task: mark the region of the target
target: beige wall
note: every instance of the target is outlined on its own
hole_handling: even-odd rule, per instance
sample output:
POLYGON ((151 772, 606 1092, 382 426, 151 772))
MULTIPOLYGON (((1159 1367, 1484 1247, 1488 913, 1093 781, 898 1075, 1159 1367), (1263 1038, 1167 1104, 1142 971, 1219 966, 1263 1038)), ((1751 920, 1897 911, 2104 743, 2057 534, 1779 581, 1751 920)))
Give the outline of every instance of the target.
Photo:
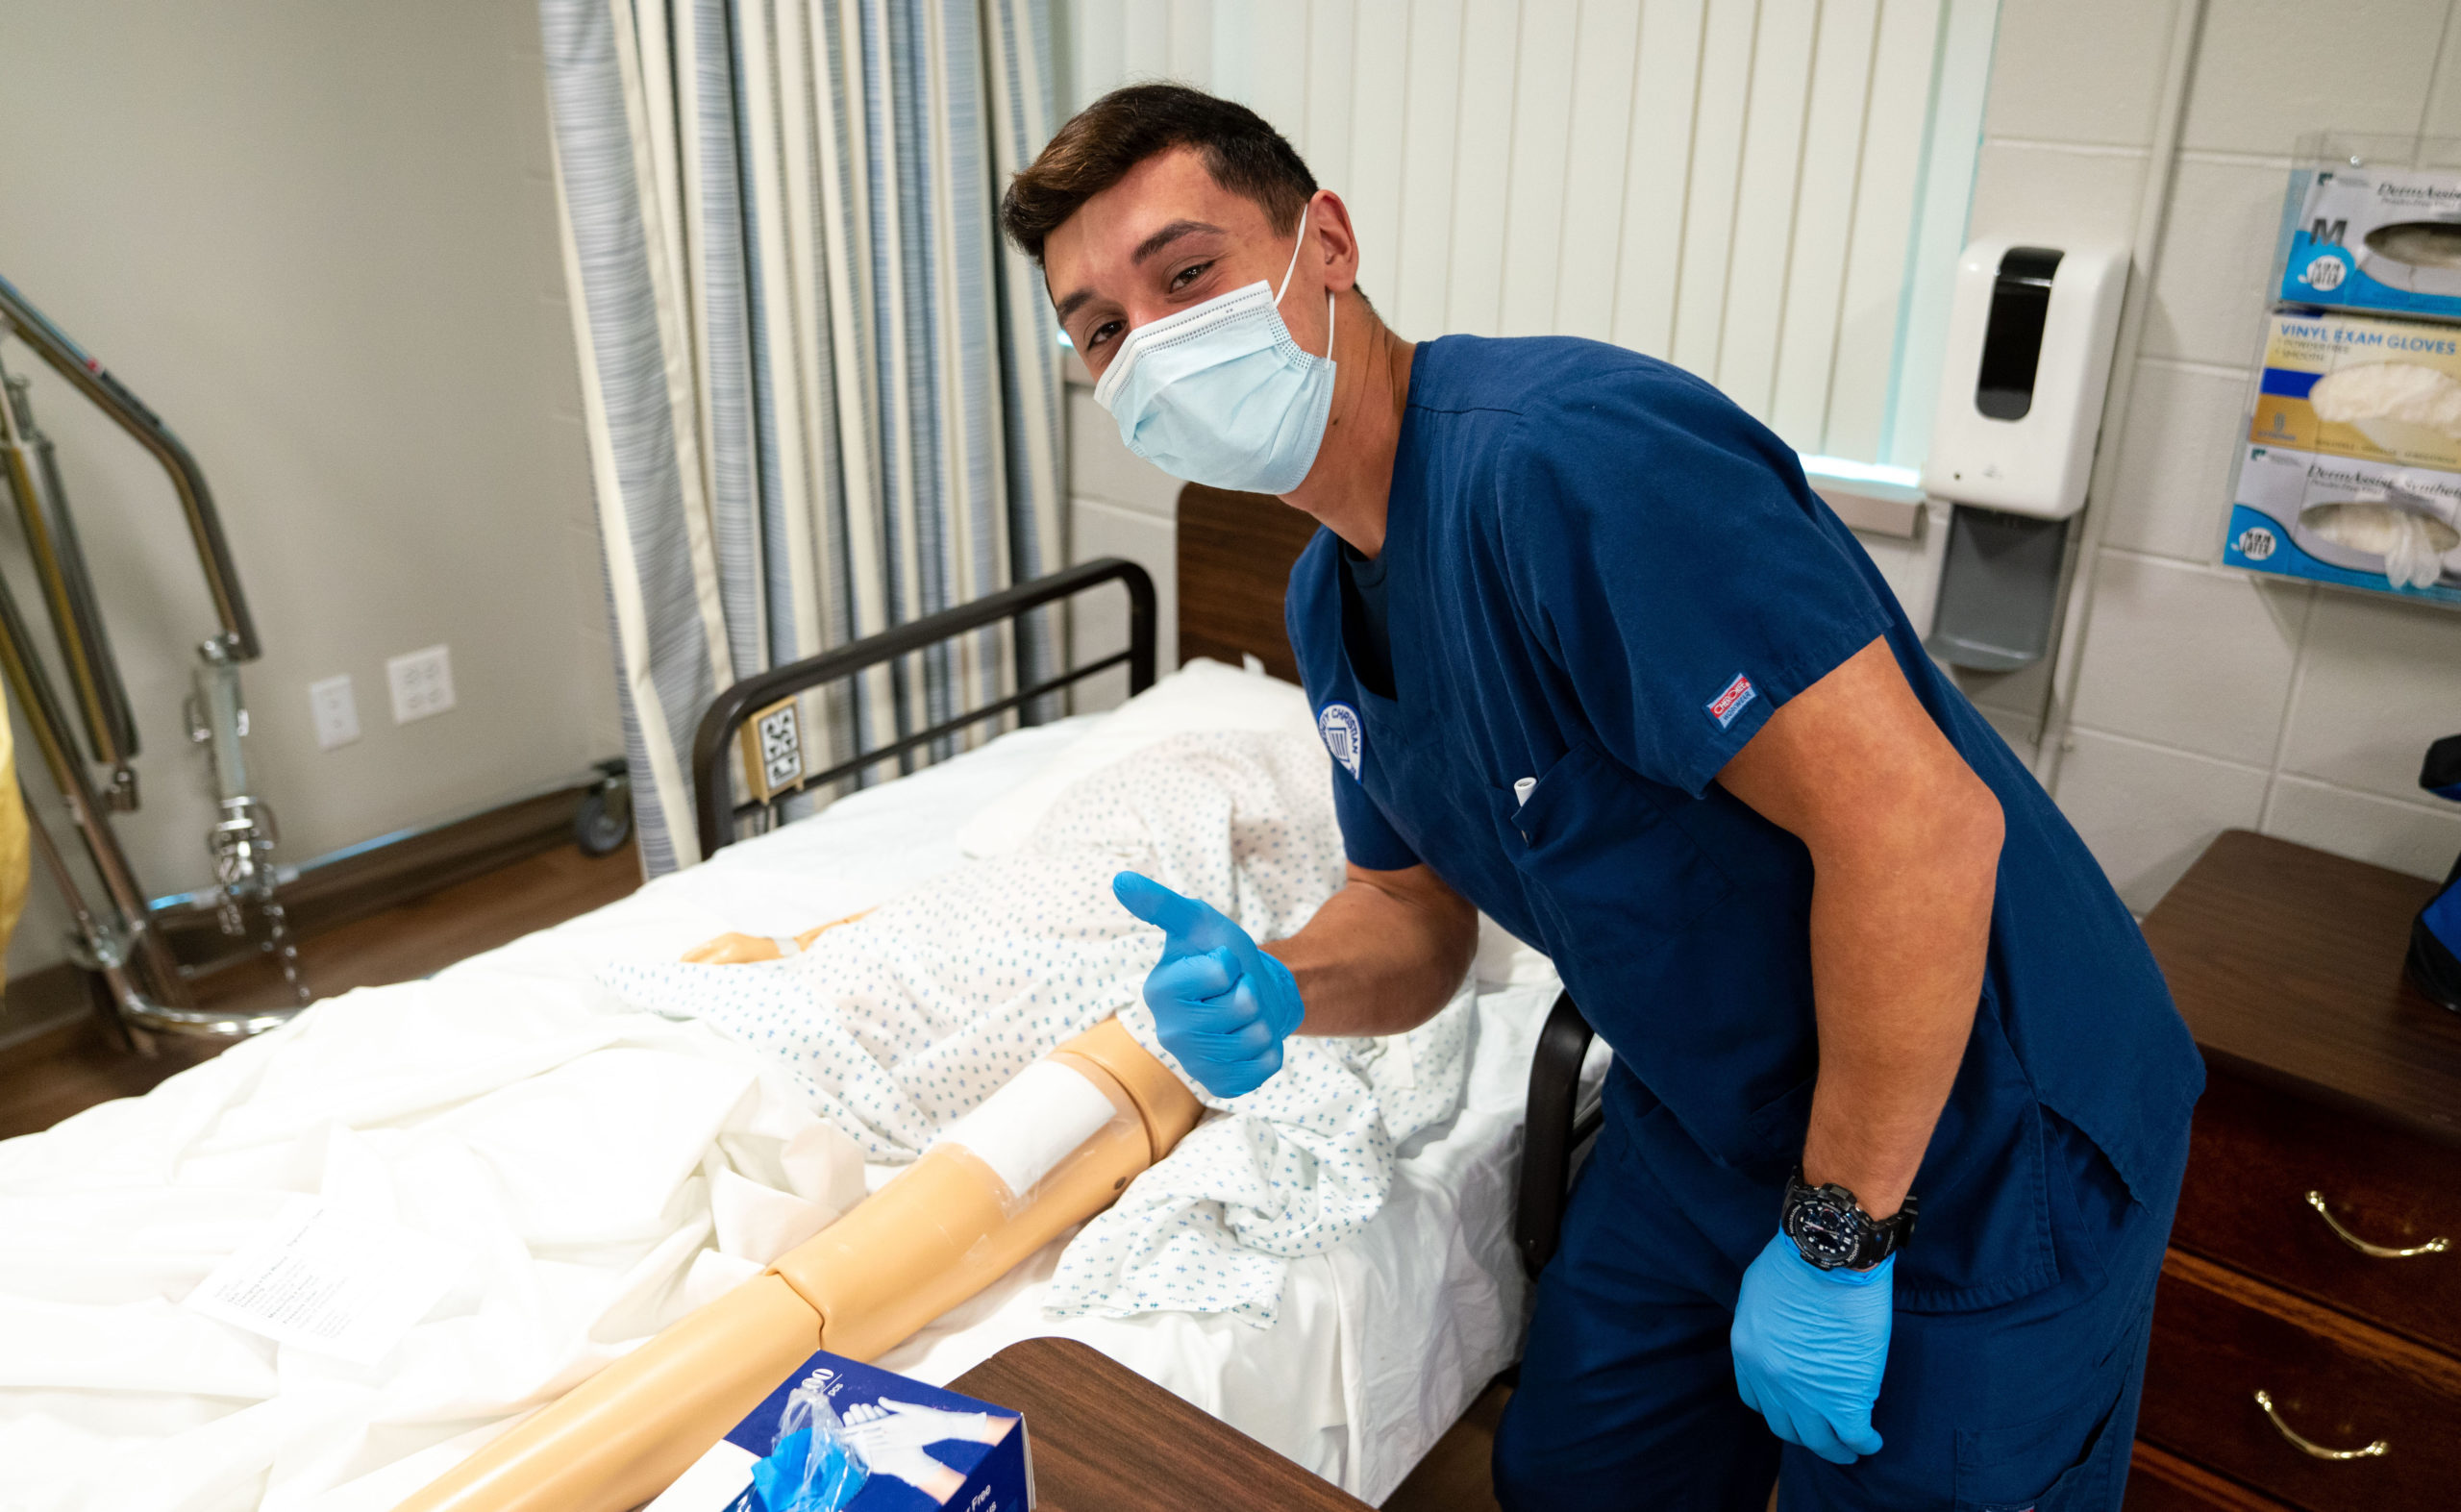
MULTIPOLYGON (((117 372, 190 444, 218 495, 266 652, 245 674, 254 722, 248 751, 293 861, 570 776, 619 746, 552 188, 534 8, 525 0, 440 0, 392 5, 302 1, 0 0, 9 86, 0 95, 0 271, 117 372), (459 707, 405 728, 391 723, 385 658, 440 641, 450 644, 459 707), (363 738, 330 754, 315 746, 306 686, 340 672, 354 677, 363 738)), ((42 370, 37 417, 56 438, 142 727, 145 806, 123 830, 152 891, 204 884, 205 769, 178 715, 194 644, 213 626, 167 483, 148 459, 42 370)), ((9 961, 14 973, 58 956, 59 912, 43 881, 9 961)), ((36 364, 12 342, 0 349, 14 372, 36 364)))
MULTIPOLYGON (((2076 700, 2076 730, 2055 794, 2134 908, 2149 908, 2221 829, 2250 828, 2421 875, 2441 876, 2461 847, 2461 812, 2426 798, 2414 783, 2428 741, 2461 730, 2461 613, 2357 592, 2260 580, 2217 567, 2235 439, 2243 433, 2274 240, 2297 136, 2316 130, 2461 134, 2461 47, 2449 0, 2380 0, 2320 11, 2274 0, 2210 0, 2189 85, 2177 161, 2114 488, 2092 507, 2109 511, 2076 700)), ((2141 0, 2004 0, 1972 217, 1972 235, 2130 238, 2155 131, 2173 8, 2141 0)), ((1972 689, 2014 741, 2031 741, 2043 686, 2026 673, 1972 689)))

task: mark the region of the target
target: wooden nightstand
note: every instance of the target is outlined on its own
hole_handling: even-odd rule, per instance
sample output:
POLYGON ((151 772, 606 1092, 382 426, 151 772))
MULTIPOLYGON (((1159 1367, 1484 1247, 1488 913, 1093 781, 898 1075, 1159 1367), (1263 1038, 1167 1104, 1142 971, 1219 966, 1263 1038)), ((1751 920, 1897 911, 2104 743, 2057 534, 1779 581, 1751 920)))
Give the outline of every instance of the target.
POLYGON ((1365 1503, 1091 1349, 1071 1339, 1038 1338, 1013 1344, 950 1382, 950 1389, 1024 1414, 1040 1512, 1125 1512, 1158 1507, 1256 1507, 1306 1512, 1374 1512, 1365 1503))
POLYGON ((2435 884, 2248 831, 2222 834, 2145 921, 2145 932, 2210 1069, 2155 1316, 2129 1505, 2137 1509, 2229 1508, 2364 1512, 2451 1506, 2461 1487, 2461 1018, 2427 1002, 2400 977, 2410 921, 2435 884))

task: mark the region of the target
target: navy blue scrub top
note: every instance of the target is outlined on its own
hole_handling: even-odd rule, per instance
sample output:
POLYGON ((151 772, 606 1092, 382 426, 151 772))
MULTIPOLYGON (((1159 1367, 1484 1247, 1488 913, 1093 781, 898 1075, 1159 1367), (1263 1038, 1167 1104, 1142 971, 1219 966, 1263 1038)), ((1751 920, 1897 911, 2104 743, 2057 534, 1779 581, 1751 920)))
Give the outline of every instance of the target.
POLYGON ((1813 867, 1802 845, 1712 780, 1780 705, 1882 636, 1925 708, 1998 797, 2006 817, 1985 983, 1969 1050, 1915 1185, 1923 1214, 1895 1283, 1901 1306, 1951 1310, 2023 1297, 2058 1277, 2043 1156, 2043 1107, 2081 1129, 2133 1189, 2173 1178, 2202 1066, 2136 927, 2089 853, 2031 776, 1931 661, 1875 565, 1805 483, 1793 451, 1703 381, 1652 359, 1583 339, 1450 337, 1416 347, 1380 555, 1393 663, 1390 698, 1357 677, 1345 643, 1340 540, 1321 530, 1291 573, 1288 632, 1334 764, 1335 802, 1350 859, 1375 871, 1425 864, 1505 929, 1547 954, 1616 1057, 1608 1108, 1664 1166, 1695 1172, 1700 1203, 1752 1208, 1727 1221, 1774 1233, 1777 1189, 1802 1153, 1817 1062, 1808 926, 1813 867))

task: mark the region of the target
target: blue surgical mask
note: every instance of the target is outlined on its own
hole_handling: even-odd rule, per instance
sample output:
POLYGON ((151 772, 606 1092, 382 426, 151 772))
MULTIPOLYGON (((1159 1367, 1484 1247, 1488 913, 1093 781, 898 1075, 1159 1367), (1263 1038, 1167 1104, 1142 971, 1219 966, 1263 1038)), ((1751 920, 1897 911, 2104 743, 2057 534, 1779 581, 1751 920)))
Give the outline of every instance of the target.
POLYGON ((1287 494, 1304 481, 1320 448, 1329 419, 1335 367, 1330 356, 1333 302, 1328 291, 1328 351, 1322 358, 1302 351, 1278 311, 1306 240, 1304 211, 1298 243, 1279 292, 1262 280, 1131 331, 1100 380, 1093 396, 1115 419, 1127 448, 1177 478, 1220 488, 1270 494, 1287 494))

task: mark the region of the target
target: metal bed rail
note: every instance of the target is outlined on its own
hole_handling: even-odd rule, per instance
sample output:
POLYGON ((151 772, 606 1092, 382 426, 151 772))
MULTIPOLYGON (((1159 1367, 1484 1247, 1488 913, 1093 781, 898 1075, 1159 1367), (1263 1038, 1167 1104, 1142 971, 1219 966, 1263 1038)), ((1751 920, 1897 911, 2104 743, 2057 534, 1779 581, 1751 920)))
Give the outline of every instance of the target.
POLYGON ((1156 676, 1156 600, 1153 581, 1143 568, 1123 558, 1104 557, 735 682, 719 694, 697 727, 693 756, 696 819, 701 854, 706 858, 735 840, 735 821, 795 792, 821 788, 1031 704, 1115 666, 1127 666, 1131 695, 1151 687, 1156 676), (1010 694, 808 774, 760 800, 737 805, 733 794, 738 732, 746 723, 785 699, 836 682, 975 631, 982 630, 1116 581, 1127 589, 1130 607, 1130 644, 1125 650, 1067 670, 1010 694))

